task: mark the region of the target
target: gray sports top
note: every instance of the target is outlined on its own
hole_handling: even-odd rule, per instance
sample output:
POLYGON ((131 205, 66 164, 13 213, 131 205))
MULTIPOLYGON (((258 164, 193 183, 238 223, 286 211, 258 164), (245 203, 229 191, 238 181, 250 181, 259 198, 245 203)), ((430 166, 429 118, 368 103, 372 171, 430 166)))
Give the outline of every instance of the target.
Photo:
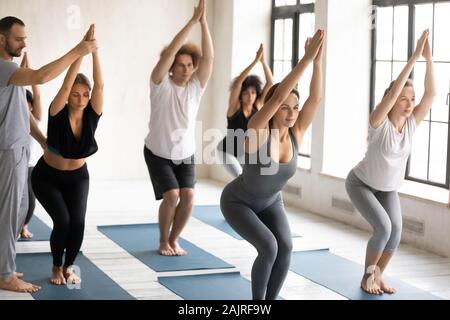
POLYGON ((276 163, 270 156, 271 135, 269 135, 267 142, 263 144, 257 152, 252 154, 246 154, 246 161, 244 166, 242 175, 238 178, 244 190, 254 196, 259 198, 272 196, 281 191, 287 182, 295 173, 297 169, 298 157, 298 149, 297 142, 293 133, 289 129, 289 134, 291 139, 293 154, 292 159, 286 163, 276 163))

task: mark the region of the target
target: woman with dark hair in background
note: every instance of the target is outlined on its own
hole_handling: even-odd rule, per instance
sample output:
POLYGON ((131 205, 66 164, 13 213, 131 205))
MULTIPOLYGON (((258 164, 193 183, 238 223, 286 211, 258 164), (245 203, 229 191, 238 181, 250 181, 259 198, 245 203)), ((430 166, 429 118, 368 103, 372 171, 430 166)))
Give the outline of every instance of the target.
MULTIPOLYGON (((36 204, 36 199, 33 191, 31 185, 31 177, 32 171, 37 162, 37 161, 33 155, 33 153, 37 143, 34 139, 30 139, 30 158, 28 168, 28 204, 29 202, 26 218, 20 234, 21 238, 28 239, 32 239, 33 235, 28 228, 28 225, 34 213, 35 208, 36 204)), ((26 96, 28 105, 30 112, 30 116, 33 116, 37 124, 42 120, 42 108, 40 92, 38 85, 32 85, 32 91, 26 90, 26 96)), ((27 52, 25 52, 21 65, 22 68, 29 68, 29 62, 27 52)))
POLYGON ((218 144, 217 151, 217 156, 219 161, 234 178, 238 177, 242 172, 242 167, 244 151, 244 135, 251 117, 262 107, 267 93, 273 84, 273 78, 272 73, 265 59, 264 49, 262 43, 254 60, 232 83, 227 114, 227 136, 218 144), (249 75, 252 70, 260 61, 262 63, 266 80, 264 88, 259 77, 255 75, 249 75))

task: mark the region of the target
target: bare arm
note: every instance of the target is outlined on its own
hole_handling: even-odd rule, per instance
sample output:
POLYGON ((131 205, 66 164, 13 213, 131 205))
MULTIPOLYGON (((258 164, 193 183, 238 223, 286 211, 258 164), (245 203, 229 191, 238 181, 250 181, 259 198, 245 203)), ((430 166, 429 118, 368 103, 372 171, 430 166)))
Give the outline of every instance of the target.
POLYGON ((46 149, 47 142, 46 144, 46 138, 43 134, 39 128, 36 120, 32 114, 31 112, 30 115, 30 126, 31 136, 41 145, 43 149, 46 149))
POLYGON ((370 125, 374 128, 378 128, 385 120, 389 113, 392 109, 401 93, 413 69, 415 64, 422 54, 429 32, 427 29, 422 35, 418 42, 416 50, 398 77, 395 81, 391 89, 372 113, 370 117, 370 125))
POLYGON ((267 129, 269 122, 298 83, 307 67, 317 55, 323 42, 323 31, 319 30, 314 37, 305 55, 296 66, 283 80, 275 91, 272 97, 264 104, 263 108, 252 117, 249 122, 248 128, 259 130, 260 129, 267 129))
POLYGON ((39 86, 35 85, 32 86, 33 98, 33 104, 32 113, 34 117, 37 121, 41 121, 42 119, 42 104, 39 86))
POLYGON ((94 83, 92 95, 91 100, 92 106, 95 111, 99 115, 103 113, 104 99, 104 82, 100 62, 98 51, 97 53, 93 53, 93 77, 94 83))
POLYGON ((310 93, 308 98, 305 102, 299 114, 299 116, 294 127, 296 132, 302 136, 307 130, 313 121, 316 114, 322 98, 323 88, 322 63, 323 48, 323 44, 322 44, 313 64, 313 73, 310 86, 310 93))
POLYGON ((265 98, 268 92, 273 85, 274 80, 273 79, 273 75, 271 70, 265 58, 265 53, 263 47, 263 53, 260 60, 262 64, 265 76, 265 78, 266 82, 264 87, 260 98, 257 104, 258 109, 264 104, 265 98))
MULTIPOLYGON (((80 57, 71 65, 67 73, 62 86, 56 96, 52 102, 50 106, 50 115, 53 116, 57 115, 63 108, 68 100, 71 91, 75 80, 79 71, 83 58, 84 57, 80 57)), ((96 40, 94 40, 94 32, 95 28, 94 25, 91 25, 84 38, 84 41, 92 42, 96 40)))
POLYGON ((423 53, 423 55, 426 60, 426 70, 424 88, 425 88, 423 97, 422 97, 421 101, 414 110, 414 115, 418 126, 421 123, 430 111, 436 95, 436 85, 434 75, 434 69, 433 60, 430 47, 429 40, 427 39, 423 53))
MULTIPOLYGON (((34 117, 36 121, 41 121, 42 117, 42 107, 40 91, 39 86, 35 85, 32 85, 33 101, 32 108, 31 112, 34 117)), ((29 68, 30 62, 29 64, 28 55, 25 51, 24 56, 22 62, 20 66, 22 68, 29 68)))
POLYGON ((24 52, 23 58, 21 64, 20 63, 20 68, 29 68, 29 63, 28 56, 27 52, 24 52))
POLYGON ((79 58, 84 56, 96 50, 98 44, 94 41, 88 42, 90 41, 83 41, 65 55, 59 59, 46 65, 38 70, 23 68, 19 68, 11 77, 9 81, 10 85, 22 86, 42 84, 49 82, 58 76, 70 65, 79 58))
POLYGON ((261 58, 262 52, 262 44, 257 53, 255 58, 249 66, 245 69, 242 72, 235 80, 232 86, 229 99, 229 105, 227 113, 227 116, 230 117, 236 113, 240 106, 239 96, 240 96, 242 88, 242 84, 249 75, 251 71, 261 58))
POLYGON ((198 7, 195 8, 193 17, 189 21, 185 27, 178 33, 163 53, 160 59, 151 74, 151 78, 152 82, 156 84, 160 84, 166 75, 169 71, 175 59, 176 54, 183 45, 192 29, 201 17, 202 12, 204 5, 204 0, 200 0, 198 7))
POLYGON ((214 50, 213 43, 210 32, 207 22, 206 17, 206 5, 203 5, 203 13, 200 20, 202 33, 202 56, 199 62, 199 66, 197 71, 197 75, 203 89, 206 85, 206 84, 210 78, 212 73, 214 60, 214 50))
MULTIPOLYGON (((98 50, 92 54, 93 60, 93 77, 94 83, 91 100, 91 103, 94 110, 99 115, 103 113, 104 99, 104 81, 100 61, 98 50)), ((93 26, 92 33, 89 35, 90 39, 88 40, 93 40, 95 37, 95 26, 93 26)))
POLYGON ((52 102, 50 106, 50 115, 53 116, 57 115, 64 107, 68 99, 73 85, 77 75, 82 62, 83 58, 78 58, 70 67, 66 75, 62 86, 52 102))

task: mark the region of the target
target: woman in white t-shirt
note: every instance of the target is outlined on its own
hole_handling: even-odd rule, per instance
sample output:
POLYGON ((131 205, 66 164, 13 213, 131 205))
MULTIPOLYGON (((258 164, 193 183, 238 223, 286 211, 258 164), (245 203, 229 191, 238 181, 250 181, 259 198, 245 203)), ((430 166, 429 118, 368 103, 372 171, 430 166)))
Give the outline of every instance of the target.
POLYGON ((382 100, 370 116, 369 141, 368 149, 364 159, 349 173, 346 182, 346 190, 352 202, 357 209, 370 224, 374 232, 368 243, 366 254, 365 270, 360 287, 366 292, 372 294, 395 293, 395 289, 391 287, 383 280, 382 275, 400 242, 402 229, 401 207, 397 191, 400 187, 404 179, 407 161, 410 154, 413 135, 417 127, 429 112, 436 94, 433 72, 433 63, 432 54, 429 42, 429 30, 425 30, 418 41, 416 50, 399 76, 386 91, 382 100), (415 64, 422 55, 426 61, 425 90, 421 102, 416 107, 413 83, 408 78, 413 70, 415 64))

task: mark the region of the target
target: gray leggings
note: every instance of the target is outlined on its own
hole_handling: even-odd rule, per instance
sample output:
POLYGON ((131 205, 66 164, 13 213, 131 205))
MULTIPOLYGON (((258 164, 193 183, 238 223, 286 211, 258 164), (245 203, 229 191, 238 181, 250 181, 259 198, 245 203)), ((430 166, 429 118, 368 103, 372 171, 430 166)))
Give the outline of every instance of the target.
POLYGON ((253 300, 276 300, 289 270, 292 248, 291 232, 285 212, 281 196, 277 197, 275 201, 261 211, 256 211, 259 202, 266 201, 264 200, 252 199, 256 206, 250 206, 237 200, 231 193, 225 190, 222 196, 221 203, 221 209, 223 214, 227 221, 235 231, 256 248, 258 255, 254 262, 251 275, 253 300))
POLYGON ((376 253, 387 251, 395 251, 400 243, 402 228, 402 219, 400 201, 397 191, 385 192, 379 191, 372 188, 363 183, 355 174, 352 169, 346 180, 346 190, 354 206, 369 223, 372 227, 374 232, 368 243, 368 248, 376 253))

